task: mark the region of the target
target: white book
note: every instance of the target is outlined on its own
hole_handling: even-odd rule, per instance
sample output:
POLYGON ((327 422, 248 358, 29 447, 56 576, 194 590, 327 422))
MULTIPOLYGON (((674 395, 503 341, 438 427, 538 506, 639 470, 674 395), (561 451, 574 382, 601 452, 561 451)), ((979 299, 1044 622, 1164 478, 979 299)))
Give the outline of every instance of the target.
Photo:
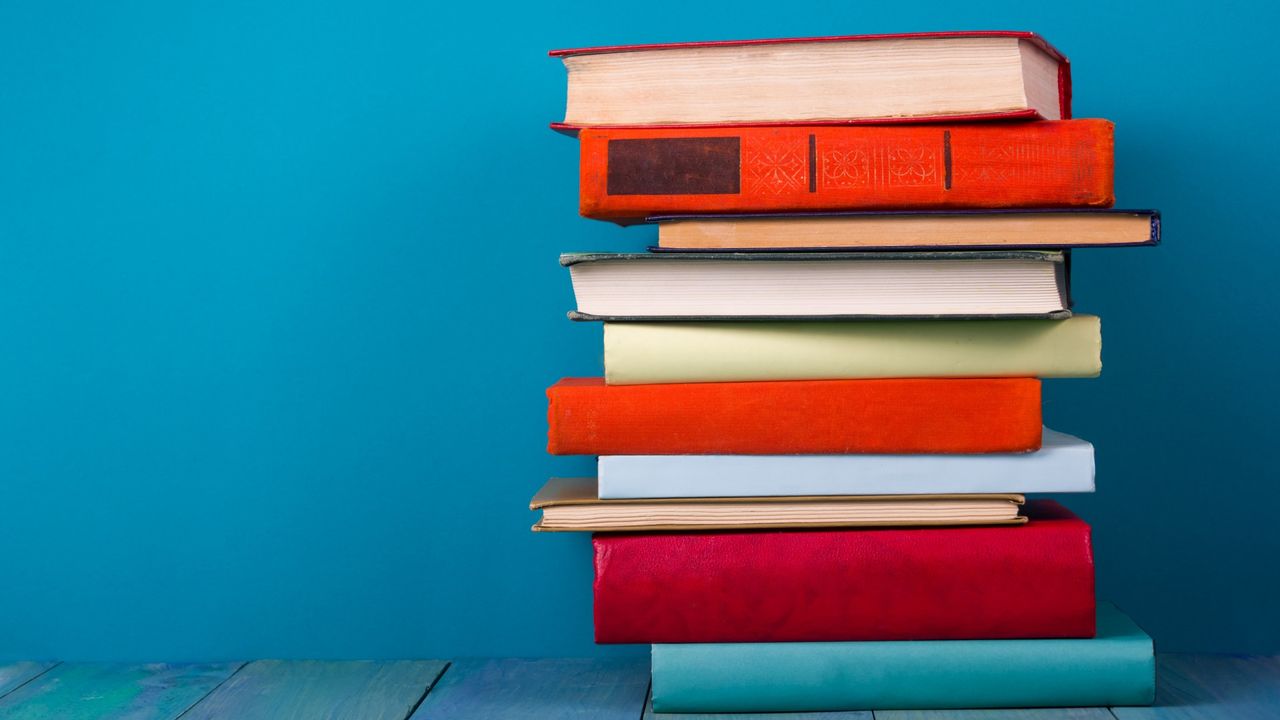
POLYGON ((1064 317, 1069 315, 1069 281, 1063 252, 1010 250, 977 252, 803 253, 574 253, 561 255, 561 264, 569 268, 577 305, 576 320, 707 319, 937 317, 1064 317))
POLYGON ((1093 492, 1094 488, 1094 450, 1090 442, 1045 428, 1041 450, 1031 453, 878 455, 872 454, 832 455, 679 455, 601 456, 598 463, 599 499, 851 495, 876 495, 1093 492))
POLYGON ((1066 109, 1065 58, 1039 37, 1026 33, 1009 32, 953 33, 832 37, 604 47, 552 51, 564 62, 568 75, 565 123, 579 126, 705 124, 960 117, 992 114, 1060 119, 1066 109))

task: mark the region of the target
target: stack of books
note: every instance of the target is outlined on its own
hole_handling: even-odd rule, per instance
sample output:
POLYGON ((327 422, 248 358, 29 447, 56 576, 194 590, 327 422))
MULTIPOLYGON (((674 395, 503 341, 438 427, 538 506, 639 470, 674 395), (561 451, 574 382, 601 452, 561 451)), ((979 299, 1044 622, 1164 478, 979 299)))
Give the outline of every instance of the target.
POLYGON ((1106 120, 1071 120, 1069 65, 1059 52, 1031 33, 972 32, 594 48, 554 52, 570 70, 566 120, 555 127, 580 139, 582 215, 621 223, 656 222, 659 243, 646 254, 565 254, 578 304, 572 319, 604 322, 604 378, 565 378, 549 389, 549 452, 599 456, 597 478, 550 480, 531 503, 544 514, 534 530, 594 532, 596 642, 652 644, 652 702, 656 712, 747 712, 1148 704, 1154 693, 1153 642, 1116 607, 1095 601, 1091 528, 1062 505, 1026 494, 1093 492, 1095 455, 1089 442, 1043 427, 1040 378, 1093 377, 1101 371, 1099 318, 1071 312, 1070 248, 1157 244, 1160 218, 1154 211, 1113 211, 1113 127, 1106 120))

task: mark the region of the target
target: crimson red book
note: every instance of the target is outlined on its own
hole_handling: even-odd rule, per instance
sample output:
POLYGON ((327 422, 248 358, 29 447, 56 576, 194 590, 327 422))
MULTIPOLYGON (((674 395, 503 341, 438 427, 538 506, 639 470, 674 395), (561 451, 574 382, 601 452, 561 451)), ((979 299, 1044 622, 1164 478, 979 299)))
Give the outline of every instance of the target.
POLYGON ((1114 204, 1113 171, 1113 124, 1104 119, 1048 122, 902 126, 639 129, 593 128, 580 132, 580 213, 586 217, 636 223, 646 216, 685 213, 743 213, 915 209, 1109 207, 1114 204))
POLYGON ((1029 523, 1021 526, 700 533, 602 534, 593 537, 595 556, 595 636, 598 643, 678 643, 997 639, 1093 637, 1095 628, 1094 570, 1090 527, 1056 502, 1043 500, 1028 504, 1029 523))

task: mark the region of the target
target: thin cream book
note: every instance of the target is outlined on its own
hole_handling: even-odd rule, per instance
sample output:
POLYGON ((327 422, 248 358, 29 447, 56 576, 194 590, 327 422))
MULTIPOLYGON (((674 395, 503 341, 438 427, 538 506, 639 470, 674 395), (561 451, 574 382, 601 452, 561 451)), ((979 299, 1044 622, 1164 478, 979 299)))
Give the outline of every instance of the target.
POLYGON ((956 319, 862 322, 852 321, 774 322, 604 323, 604 361, 606 382, 615 385, 641 384, 918 377, 1095 377, 1101 372, 1101 334, 1099 317, 1079 314, 1063 320, 1015 319, 979 320, 956 319))
POLYGON ((648 221, 658 224, 658 249, 719 251, 752 250, 843 249, 975 249, 1108 247, 1154 245, 1160 240, 1160 213, 1150 210, 1076 209, 1069 211, 1042 211, 1008 210, 977 212, 939 211, 729 215, 695 215, 650 217, 648 221))
POLYGON ((988 495, 901 495, 745 497, 599 500, 596 478, 553 478, 534 496, 529 509, 542 511, 543 517, 531 528, 535 531, 670 531, 766 528, 992 525, 1025 523, 1026 519, 1018 513, 1025 497, 1014 494, 988 495))

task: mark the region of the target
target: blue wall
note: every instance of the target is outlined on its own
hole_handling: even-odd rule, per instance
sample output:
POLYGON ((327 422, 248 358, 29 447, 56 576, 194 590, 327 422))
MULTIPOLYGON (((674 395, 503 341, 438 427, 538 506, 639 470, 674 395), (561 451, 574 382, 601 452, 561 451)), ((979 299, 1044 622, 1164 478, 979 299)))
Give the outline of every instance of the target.
POLYGON ((1100 592, 1130 610, 1168 650, 1280 651, 1275 513, 1280 497, 1270 441, 1277 423, 1276 236, 1266 219, 1277 195, 1273 15, 1163 3, 605 3, 314 2, 122 3, 6 2, 0 12, 0 658, 175 659, 268 656, 359 657, 636 653, 591 645, 589 544, 581 535, 531 536, 527 500, 548 474, 587 473, 586 459, 546 457, 543 388, 559 376, 600 372, 600 329, 565 321, 572 293, 555 257, 561 250, 640 249, 653 234, 576 217, 576 145, 544 127, 562 113, 564 73, 547 49, 588 44, 938 29, 1022 28, 1040 31, 1075 60, 1076 114, 1116 120, 1119 203, 1165 211, 1166 247, 1078 253, 1076 271, 1079 308, 1104 316, 1106 370, 1101 380, 1048 383, 1047 421, 1098 444, 1099 493, 1068 502, 1095 524, 1100 592))

